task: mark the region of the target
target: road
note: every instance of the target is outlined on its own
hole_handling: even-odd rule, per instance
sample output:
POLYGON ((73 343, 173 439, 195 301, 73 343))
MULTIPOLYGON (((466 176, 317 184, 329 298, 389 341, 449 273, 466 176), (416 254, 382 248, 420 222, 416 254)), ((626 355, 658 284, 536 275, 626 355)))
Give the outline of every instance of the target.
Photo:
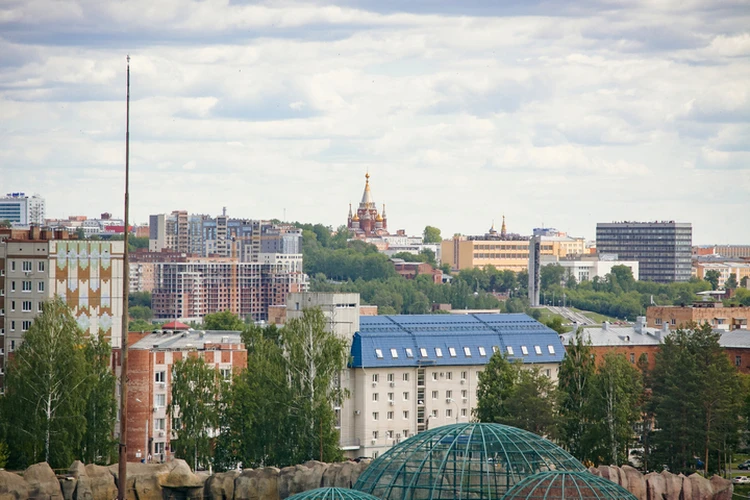
POLYGON ((593 325, 598 323, 579 312, 574 311, 569 308, 565 307, 551 306, 547 306, 547 309, 551 312, 562 316, 569 321, 577 323, 579 325, 593 325))

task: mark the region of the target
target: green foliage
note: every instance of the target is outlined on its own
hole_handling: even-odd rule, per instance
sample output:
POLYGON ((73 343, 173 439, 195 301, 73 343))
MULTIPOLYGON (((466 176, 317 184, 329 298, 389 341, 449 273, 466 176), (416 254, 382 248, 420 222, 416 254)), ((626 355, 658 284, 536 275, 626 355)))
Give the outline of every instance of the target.
POLYGON ((587 405, 591 394, 593 380, 595 373, 595 361, 590 342, 583 339, 583 328, 579 328, 571 342, 566 347, 566 355, 560 367, 558 382, 559 391, 560 441, 569 451, 575 457, 582 461, 596 459, 586 441, 589 422, 587 405))
MULTIPOLYGON (((87 435, 86 413, 90 396, 97 398, 97 403, 107 407, 110 401, 107 396, 93 390, 99 373, 96 367, 91 367, 88 342, 66 304, 58 297, 44 303, 42 311, 25 335, 23 343, 15 352, 8 365, 6 379, 6 395, 0 401, 2 405, 2 422, 10 452, 9 466, 22 469, 33 463, 46 460, 53 468, 68 467, 75 458, 79 458, 83 438, 87 435)), ((100 346, 95 346, 90 349, 98 350, 100 346)))
POLYGON ((560 286, 566 275, 566 270, 558 264, 552 264, 541 267, 540 272, 541 289, 544 290, 551 289, 552 286, 560 286))
POLYGON ((142 306, 138 305, 131 308, 129 308, 128 312, 131 320, 140 320, 148 322, 153 318, 153 312, 150 307, 146 306, 142 306))
POLYGON ((744 306, 750 306, 750 290, 743 288, 739 288, 735 290, 735 294, 729 302, 737 304, 744 306))
POLYGON ((191 356, 177 361, 173 366, 171 393, 171 400, 167 412, 173 417, 173 428, 177 438, 172 441, 176 456, 184 459, 196 469, 201 465, 207 468, 213 464, 213 451, 211 431, 219 427, 219 419, 221 384, 219 373, 214 367, 206 364, 202 358, 191 356))
POLYGON ((735 273, 730 273, 729 277, 725 281, 724 288, 727 290, 733 290, 737 288, 738 286, 737 278, 735 273))
POLYGON ((340 460, 342 456, 335 427, 335 416, 331 404, 347 396, 337 385, 338 376, 346 365, 348 354, 346 342, 325 331, 325 319, 320 309, 305 309, 302 318, 289 320, 283 329, 251 327, 247 330, 244 337, 248 351, 248 369, 238 376, 223 399, 222 432, 217 443, 217 467, 226 469, 241 461, 245 467, 272 466, 281 467, 316 459, 328 462, 340 460))
POLYGON ((130 332, 149 332, 154 330, 161 329, 161 326, 165 323, 153 323, 149 321, 140 319, 129 322, 129 328, 128 326, 130 332))
POLYGON ((424 228, 423 234, 423 243, 442 243, 441 231, 437 228, 429 225, 424 228))
POLYGON ((544 322, 544 324, 559 334, 562 334, 568 331, 567 327, 563 325, 562 319, 558 316, 555 316, 544 322))
POLYGON ((134 252, 139 249, 149 249, 149 237, 142 237, 128 236, 128 252, 134 252))
POLYGON ((0 219, 0 228, 10 228, 12 227, 12 223, 10 220, 6 219, 0 219))
POLYGON ((151 302, 152 298, 150 292, 133 292, 128 295, 128 304, 129 308, 140 306, 151 308, 151 302))
POLYGON ((748 288, 748 281, 750 278, 749 276, 744 276, 740 281, 740 286, 744 288, 748 288))
POLYGON ((81 442, 79 455, 84 463, 109 464, 116 453, 116 442, 113 438, 112 431, 115 425, 117 409, 115 395, 116 381, 110 365, 112 349, 101 331, 98 336, 89 339, 84 348, 84 354, 90 370, 90 392, 86 402, 84 417, 86 421, 85 433, 81 442))
POLYGON ((502 353, 498 352, 493 355, 485 368, 479 375, 479 382, 477 388, 477 406, 474 410, 474 415, 480 422, 494 422, 521 428, 543 436, 554 433, 556 422, 554 387, 549 378, 541 373, 538 367, 525 368, 521 362, 510 362, 502 353))
POLYGON ((711 269, 705 272, 704 276, 704 280, 711 284, 711 290, 718 290, 720 275, 719 271, 711 269))
POLYGON ((245 323, 239 317, 228 310, 207 314, 203 317, 203 328, 207 330, 242 331, 245 327, 245 323))
POLYGON ((10 456, 10 451, 8 445, 4 442, 0 440, 0 469, 4 469, 7 464, 10 456))
POLYGON ((687 329, 677 329, 665 338, 657 355, 655 367, 650 378, 653 394, 652 406, 658 431, 653 432, 652 463, 663 463, 668 465, 672 471, 690 471, 696 462, 694 457, 699 457, 704 461, 706 470, 715 470, 717 464, 708 461, 726 446, 732 447, 736 445, 742 392, 742 384, 738 373, 719 344, 720 335, 713 332, 709 323, 700 326, 692 325, 687 329))

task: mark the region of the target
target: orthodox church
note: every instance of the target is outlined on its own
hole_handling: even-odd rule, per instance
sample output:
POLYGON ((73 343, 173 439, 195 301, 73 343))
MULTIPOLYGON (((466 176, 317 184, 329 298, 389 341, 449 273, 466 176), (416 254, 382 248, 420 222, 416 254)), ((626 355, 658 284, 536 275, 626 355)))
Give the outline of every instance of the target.
POLYGON ((382 212, 379 213, 374 202, 370 188, 369 181, 370 176, 368 172, 365 176, 366 182, 362 198, 356 213, 353 214, 351 205, 350 203, 347 224, 349 231, 353 234, 355 238, 365 238, 389 235, 385 210, 385 205, 383 205, 382 212))

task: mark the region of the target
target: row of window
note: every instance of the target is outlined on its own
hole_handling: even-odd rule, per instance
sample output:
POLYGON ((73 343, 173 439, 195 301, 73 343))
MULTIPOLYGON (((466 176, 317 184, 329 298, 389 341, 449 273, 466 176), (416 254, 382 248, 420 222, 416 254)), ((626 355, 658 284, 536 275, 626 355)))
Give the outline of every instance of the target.
MULTIPOLYGON (((440 377, 445 377, 448 381, 453 379, 453 371, 448 371, 446 372, 440 372, 440 377)), ((395 373, 387 373, 387 382, 395 382, 395 373)), ((408 371, 401 374, 403 382, 408 382, 410 379, 408 371)), ((466 380, 468 377, 468 371, 461 371, 460 374, 461 380, 466 380)), ((374 384, 379 382, 379 374, 375 373, 376 374, 372 374, 372 381, 374 384)), ((438 372, 436 371, 431 374, 433 382, 438 380, 438 372)), ((418 385, 422 385, 421 383, 418 385)))
MULTIPOLYGON (((21 272, 33 272, 33 261, 22 261, 21 272)), ((46 268, 46 261, 37 261, 37 268, 38 272, 44 272, 46 268)), ((16 271, 16 261, 10 260, 10 269, 12 272, 16 271)))
MULTIPOLYGON (((21 291, 26 292, 31 292, 33 289, 33 285, 32 281, 28 280, 23 280, 25 281, 21 281, 21 291)), ((37 292, 44 292, 45 288, 45 281, 38 281, 37 292)), ((10 281, 10 291, 15 293, 16 289, 16 281, 10 281)))
MULTIPOLYGON (((409 429, 404 429, 400 434, 395 432, 394 430, 389 430, 385 431, 385 435, 386 439, 405 439, 409 437, 409 429)), ((379 431, 375 430, 372 434, 372 438, 376 440, 379 438, 379 431)))
MULTIPOLYGON (((21 312, 33 312, 33 302, 30 300, 21 301, 21 312)), ((11 299, 10 304, 10 311, 12 312, 16 310, 16 301, 11 299)), ((42 312, 43 301, 39 301, 37 304, 37 312, 42 312)))
MULTIPOLYGON (((446 418, 451 418, 454 416, 453 412, 454 408, 448 408, 444 410, 446 418)), ((460 417, 468 417, 468 409, 462 407, 459 411, 460 417)), ((433 409, 430 413, 429 418, 437 418, 439 415, 439 410, 433 409)), ((372 418, 375 422, 380 420, 380 412, 376 412, 372 412, 372 418)), ((386 420, 394 420, 394 412, 389 410, 386 414, 386 420)), ((402 413, 402 417, 405 421, 409 419, 409 411, 405 409, 402 413)), ((373 439, 377 439, 377 431, 373 431, 373 439)))
MULTIPOLYGON (((452 399, 453 395, 453 390, 445 390, 445 399, 452 399)), ((395 393, 389 392, 387 395, 387 402, 394 402, 395 393)), ((431 392, 431 396, 433 400, 439 399, 439 391, 435 390, 431 392)), ((372 402, 379 402, 379 393, 372 393, 372 402)), ((464 389, 465 390, 461 390, 461 399, 468 399, 468 391, 464 389)), ((403 401, 408 401, 410 392, 403 392, 402 395, 403 401)))
MULTIPOLYGON (((395 348, 390 348, 390 354, 392 359, 399 359, 399 350, 395 348)), ((411 348, 404 348, 405 358, 414 358, 414 353, 411 348)), ((434 353, 437 358, 443 358, 443 350, 439 347, 434 347, 434 353)), ((425 359, 429 357, 427 348, 419 348, 420 357, 425 359)), ((472 351, 471 347, 463 347, 463 353, 465 357, 472 357, 472 351)), ((457 349, 449 346, 448 351, 449 356, 453 358, 457 357, 457 349)), ((377 347, 374 352, 379 360, 384 358, 383 350, 377 347)), ((487 353, 485 347, 479 346, 478 351, 479 356, 486 357, 487 353)), ((543 355, 541 346, 535 344, 534 348, 536 355, 543 355)), ((514 356, 514 350, 512 346, 506 346, 507 355, 514 356)), ((529 353, 527 346, 521 345, 522 355, 527 356, 529 353)), ((548 354, 555 354, 554 345, 547 345, 548 354)), ((499 348, 497 345, 492 347, 493 352, 498 352, 499 348)))
MULTIPOLYGON (((21 321, 21 331, 24 332, 28 331, 30 329, 32 322, 31 320, 25 320, 21 321)), ((10 321, 10 331, 15 331, 16 329, 16 322, 17 321, 14 320, 10 321)))
POLYGON ((524 254, 513 253, 513 254, 484 253, 483 253, 474 253, 474 258, 477 259, 485 258, 502 259, 528 259, 528 253, 524 254))

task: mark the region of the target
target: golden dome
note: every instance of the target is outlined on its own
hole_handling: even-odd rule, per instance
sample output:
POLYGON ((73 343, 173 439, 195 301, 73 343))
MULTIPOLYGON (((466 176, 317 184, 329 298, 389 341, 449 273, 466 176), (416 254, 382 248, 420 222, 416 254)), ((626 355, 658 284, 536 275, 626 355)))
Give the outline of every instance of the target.
POLYGON ((376 218, 376 221, 379 222, 383 222, 383 218, 379 213, 376 218))
POLYGON ((355 213, 352 219, 354 221, 358 221, 360 220, 358 214, 355 213))

